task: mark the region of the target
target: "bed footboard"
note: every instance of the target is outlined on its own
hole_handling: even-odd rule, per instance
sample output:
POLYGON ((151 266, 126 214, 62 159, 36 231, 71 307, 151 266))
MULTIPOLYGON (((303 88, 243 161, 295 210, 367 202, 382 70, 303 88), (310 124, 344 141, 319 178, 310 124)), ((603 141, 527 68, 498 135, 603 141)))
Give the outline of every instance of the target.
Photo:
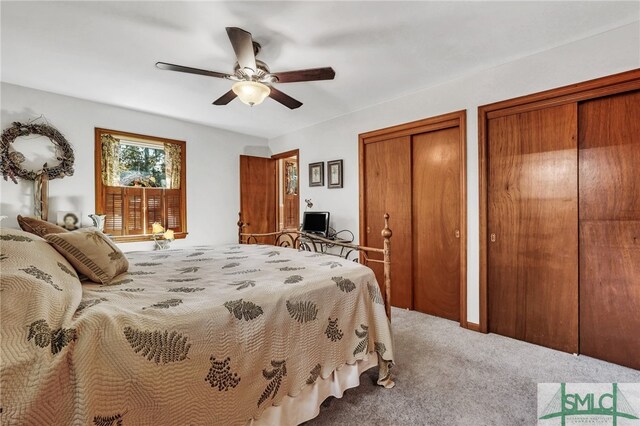
POLYGON ((384 300, 385 310, 388 318, 391 319, 391 274, 390 241, 392 235, 392 231, 389 227, 389 214, 385 212, 384 219, 384 227, 381 232, 383 240, 383 248, 378 248, 368 247, 355 244, 332 240, 315 235, 307 233, 294 229, 268 233, 244 233, 243 230, 248 224, 243 223, 241 213, 239 213, 239 218, 237 223, 238 229, 238 242, 241 244, 255 244, 260 243, 300 249, 302 245, 312 249, 317 252, 320 245, 327 244, 344 248, 342 257, 347 258, 351 253, 355 252, 359 253, 359 261, 364 264, 373 263, 383 263, 383 276, 384 300), (368 255, 372 253, 382 254, 382 260, 372 258, 368 255))

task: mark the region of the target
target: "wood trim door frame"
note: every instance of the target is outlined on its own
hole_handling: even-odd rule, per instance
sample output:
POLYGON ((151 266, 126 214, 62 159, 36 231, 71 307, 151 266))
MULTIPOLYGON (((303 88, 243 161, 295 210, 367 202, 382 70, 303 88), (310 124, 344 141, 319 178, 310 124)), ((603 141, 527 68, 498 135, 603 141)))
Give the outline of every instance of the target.
MULTIPOLYGON (((374 143, 382 140, 440 130, 449 128, 458 127, 460 131, 460 168, 460 216, 459 221, 460 227, 460 325, 468 329, 467 312, 467 203, 466 180, 466 150, 467 142, 466 109, 415 121, 359 134, 359 233, 360 243, 366 234, 365 215, 366 198, 365 193, 365 178, 366 174, 365 167, 364 146, 369 143, 374 143)), ((390 217, 390 227, 393 231, 393 217, 390 217)))
MULTIPOLYGON (((298 175, 298 201, 299 203, 298 210, 300 213, 300 201, 301 197, 300 194, 301 190, 300 179, 300 158, 299 149, 291 150, 271 155, 271 159, 278 160, 291 157, 296 155, 296 160, 298 175)), ((280 217, 280 210, 278 202, 280 196, 279 192, 278 181, 279 177, 277 177, 276 182, 276 229, 279 229, 280 217)), ((276 167, 277 174, 280 170, 276 167)), ((301 220, 298 216, 298 222, 301 220)))
POLYGON ((487 132, 489 119, 591 99, 640 89, 640 68, 633 70, 531 94, 478 107, 478 141, 480 221, 480 286, 479 290, 480 300, 480 316, 479 331, 487 334, 488 330, 487 276, 488 272, 488 237, 487 233, 488 211, 488 137, 487 132))

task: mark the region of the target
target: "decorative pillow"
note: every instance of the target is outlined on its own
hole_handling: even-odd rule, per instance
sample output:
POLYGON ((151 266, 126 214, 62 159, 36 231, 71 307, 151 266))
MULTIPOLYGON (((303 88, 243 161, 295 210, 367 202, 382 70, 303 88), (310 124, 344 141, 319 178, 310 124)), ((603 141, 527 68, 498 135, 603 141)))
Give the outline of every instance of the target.
POLYGON ((77 271, 87 276, 90 280, 104 285, 108 284, 117 276, 127 271, 129 266, 128 260, 119 248, 106 236, 95 228, 83 228, 79 230, 63 233, 46 235, 45 239, 57 250, 75 267, 77 271))
POLYGON ((45 235, 50 234, 64 233, 69 231, 59 226, 49 222, 31 217, 24 217, 18 214, 17 219, 18 223, 22 230, 27 232, 38 236, 44 238, 45 235))

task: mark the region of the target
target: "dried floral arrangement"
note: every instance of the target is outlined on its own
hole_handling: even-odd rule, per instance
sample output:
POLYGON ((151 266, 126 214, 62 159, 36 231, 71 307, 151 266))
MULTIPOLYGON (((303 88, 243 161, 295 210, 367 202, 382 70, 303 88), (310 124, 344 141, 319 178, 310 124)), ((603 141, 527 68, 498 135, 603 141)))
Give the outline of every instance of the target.
POLYGON ((5 181, 9 178, 16 184, 18 178, 29 180, 35 180, 40 170, 26 170, 21 165, 25 160, 24 155, 18 151, 10 150, 12 144, 18 137, 27 136, 32 134, 44 136, 50 139, 56 148, 56 158, 60 163, 49 168, 45 162, 42 172, 47 174, 49 179, 61 178, 65 176, 72 176, 74 172, 73 166, 75 159, 72 147, 63 135, 55 128, 48 124, 37 124, 32 122, 28 123, 13 122, 11 126, 3 131, 0 144, 0 168, 5 181))

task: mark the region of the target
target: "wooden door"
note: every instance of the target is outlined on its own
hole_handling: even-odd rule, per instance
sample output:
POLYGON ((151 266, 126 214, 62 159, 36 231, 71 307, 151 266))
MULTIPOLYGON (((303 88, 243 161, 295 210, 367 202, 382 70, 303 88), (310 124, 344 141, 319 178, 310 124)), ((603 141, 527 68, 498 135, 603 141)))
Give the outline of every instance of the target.
POLYGON ((415 310, 456 321, 460 320, 460 203, 460 127, 451 128, 414 135, 412 140, 413 196, 413 262, 414 266, 413 283, 413 298, 415 310))
POLYGON ((582 102, 579 107, 580 212, 580 351, 584 354, 640 370, 640 91, 582 102))
MULTIPOLYGON (((364 194, 366 206, 365 217, 365 235, 361 237, 364 245, 372 247, 383 247, 381 231, 384 227, 384 212, 390 213, 390 226, 393 230, 391 265, 392 284, 391 289, 391 301, 393 306, 412 309, 412 268, 411 213, 411 140, 410 135, 398 138, 388 139, 372 143, 364 143, 364 171, 365 183, 364 194)), ((374 270, 379 286, 384 284, 382 264, 372 262, 368 265, 374 270)))
MULTIPOLYGON (((240 211, 242 220, 246 225, 243 231, 247 233, 267 233, 276 231, 276 197, 277 193, 276 178, 276 160, 268 158, 240 155, 240 185, 241 189, 240 200, 240 211)), ((273 238, 262 238, 258 242, 273 244, 273 238)))
POLYGON ((282 168, 281 172, 282 186, 282 190, 281 194, 282 200, 282 218, 279 219, 279 223, 282 223, 284 229, 298 229, 300 225, 299 204, 300 206, 299 193, 299 172, 297 156, 286 158, 281 160, 282 168))
POLYGON ((568 352, 578 352, 578 219, 577 104, 564 105, 491 119, 488 123, 489 166, 488 171, 488 313, 489 331, 568 352))

